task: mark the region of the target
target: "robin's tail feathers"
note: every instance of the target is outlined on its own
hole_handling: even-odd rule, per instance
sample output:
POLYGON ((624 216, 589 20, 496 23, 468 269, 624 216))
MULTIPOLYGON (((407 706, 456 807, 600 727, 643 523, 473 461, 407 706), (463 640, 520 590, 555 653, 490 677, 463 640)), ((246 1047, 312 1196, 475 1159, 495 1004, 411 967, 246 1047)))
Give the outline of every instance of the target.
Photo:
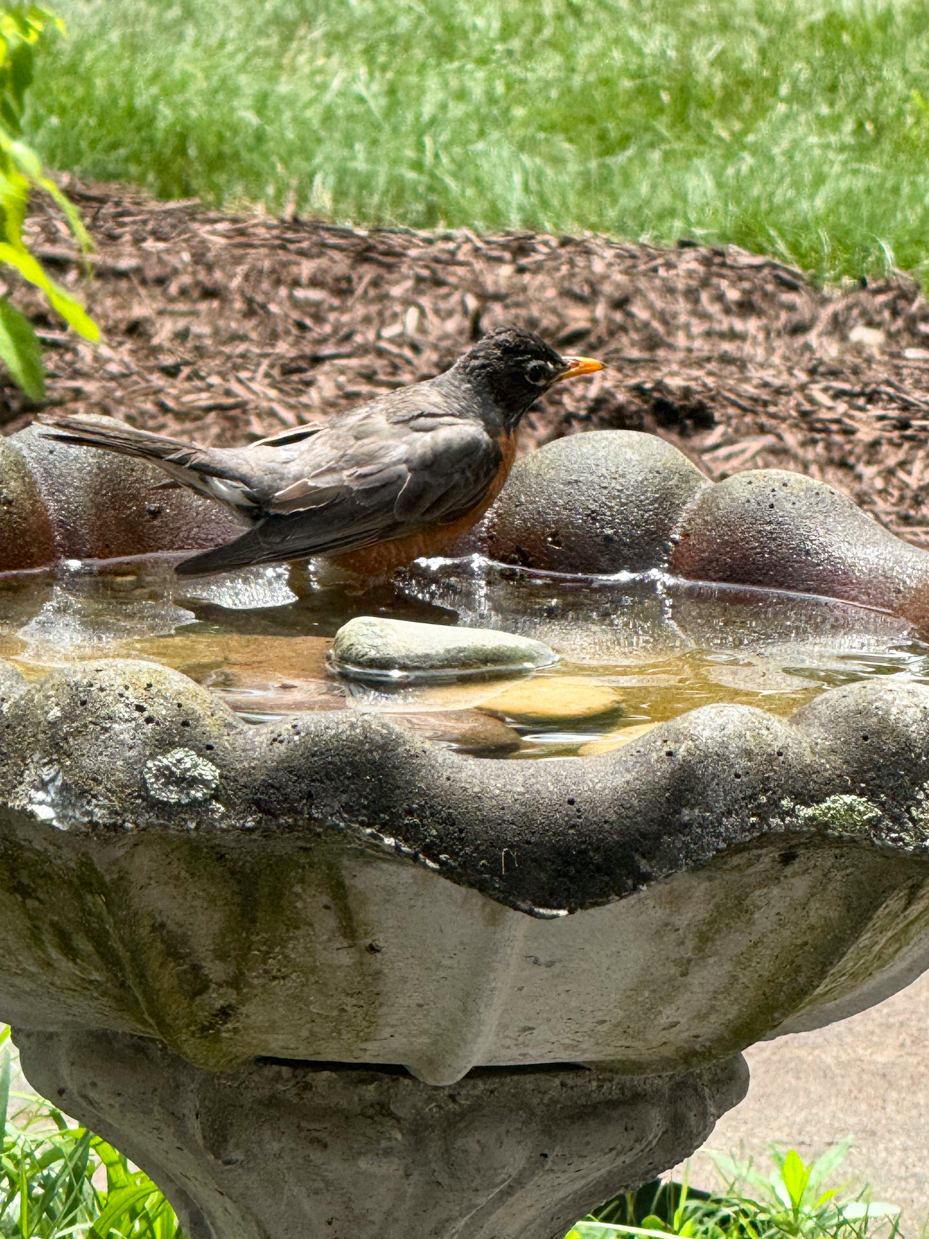
POLYGON ((170 437, 139 429, 123 423, 102 424, 89 418, 43 413, 37 419, 46 437, 67 443, 104 449, 158 463, 168 463, 184 468, 193 468, 200 472, 215 472, 215 463, 211 469, 210 451, 170 437))
POLYGON ((162 468, 176 484, 182 485, 225 505, 241 518, 251 520, 260 506, 259 498, 222 451, 201 447, 114 421, 104 424, 93 419, 75 416, 43 414, 37 419, 46 430, 46 437, 69 444, 103 449, 147 461, 162 468))

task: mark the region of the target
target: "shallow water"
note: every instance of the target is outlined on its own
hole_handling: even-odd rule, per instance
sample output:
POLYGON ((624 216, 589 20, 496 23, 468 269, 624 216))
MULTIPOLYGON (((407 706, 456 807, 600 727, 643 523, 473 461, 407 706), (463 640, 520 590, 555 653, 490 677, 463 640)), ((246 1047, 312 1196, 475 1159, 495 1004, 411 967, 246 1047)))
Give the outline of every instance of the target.
POLYGON ((55 666, 100 657, 142 657, 174 667, 203 684, 249 721, 262 721, 296 711, 346 709, 388 712, 402 717, 421 733, 469 752, 510 757, 548 757, 603 751, 643 734, 650 725, 712 702, 739 702, 787 715, 833 685, 886 675, 929 682, 929 648, 908 623, 892 616, 828 599, 674 580, 659 573, 598 578, 553 577, 479 560, 420 562, 396 584, 368 590, 289 575, 287 567, 252 569, 200 582, 178 581, 168 560, 155 558, 102 565, 68 562, 52 572, 0 576, 0 654, 33 680, 55 666), (494 627, 539 638, 559 653, 559 663, 529 678, 371 688, 339 680, 325 661, 332 636, 345 620, 360 614, 380 614, 429 622, 494 627))

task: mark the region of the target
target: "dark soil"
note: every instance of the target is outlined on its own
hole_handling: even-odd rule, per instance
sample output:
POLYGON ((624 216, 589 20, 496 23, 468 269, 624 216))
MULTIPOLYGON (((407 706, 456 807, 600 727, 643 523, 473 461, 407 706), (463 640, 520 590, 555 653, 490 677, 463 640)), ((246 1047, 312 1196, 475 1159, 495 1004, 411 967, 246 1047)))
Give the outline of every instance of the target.
MULTIPOLYGON (((105 334, 105 345, 96 352, 48 317, 26 289, 17 294, 48 346, 49 402, 77 411, 96 411, 205 442, 231 444, 344 409, 371 395, 437 373, 485 330, 510 322, 532 327, 565 352, 589 353, 610 364, 602 375, 557 389, 532 416, 522 440, 525 447, 589 428, 620 427, 655 431, 683 449, 716 479, 749 468, 778 467, 801 471, 845 490, 881 521, 911 541, 929 546, 929 476, 924 445, 929 424, 929 303, 903 275, 869 286, 822 292, 791 267, 732 247, 660 249, 615 243, 599 236, 364 231, 297 219, 228 216, 190 203, 157 203, 120 187, 71 185, 66 188, 83 212, 97 247, 91 264, 96 276, 82 291, 105 334)), ((57 279, 80 288, 83 275, 64 225, 41 203, 29 224, 36 250, 57 279)), ((0 389, 0 420, 8 433, 29 421, 29 405, 9 387, 0 389)))

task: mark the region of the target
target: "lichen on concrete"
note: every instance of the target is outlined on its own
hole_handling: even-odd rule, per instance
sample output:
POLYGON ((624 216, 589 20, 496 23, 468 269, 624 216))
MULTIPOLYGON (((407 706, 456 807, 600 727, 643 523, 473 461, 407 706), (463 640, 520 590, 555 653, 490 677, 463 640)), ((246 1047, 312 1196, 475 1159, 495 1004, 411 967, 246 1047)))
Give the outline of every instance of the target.
POLYGON ((833 795, 818 803, 811 805, 793 805, 790 801, 782 802, 781 807, 791 813, 798 826, 821 830, 828 834, 841 835, 866 836, 875 831, 883 817, 881 810, 869 800, 861 796, 843 793, 833 795))
POLYGON ((218 789, 220 781, 220 772, 213 763, 198 755, 188 748, 176 748, 163 755, 152 758, 144 764, 143 775, 146 789, 151 799, 167 804, 185 805, 202 803, 212 799, 218 789))

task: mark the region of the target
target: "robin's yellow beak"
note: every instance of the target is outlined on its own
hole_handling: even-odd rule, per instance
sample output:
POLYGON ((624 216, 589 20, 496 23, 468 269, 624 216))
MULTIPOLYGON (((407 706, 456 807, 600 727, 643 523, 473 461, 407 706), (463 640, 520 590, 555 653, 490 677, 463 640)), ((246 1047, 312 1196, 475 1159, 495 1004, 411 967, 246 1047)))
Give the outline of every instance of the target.
POLYGON ((605 368, 603 363, 595 359, 586 357, 565 357, 566 367, 557 377, 555 381, 560 381, 596 372, 605 368))

